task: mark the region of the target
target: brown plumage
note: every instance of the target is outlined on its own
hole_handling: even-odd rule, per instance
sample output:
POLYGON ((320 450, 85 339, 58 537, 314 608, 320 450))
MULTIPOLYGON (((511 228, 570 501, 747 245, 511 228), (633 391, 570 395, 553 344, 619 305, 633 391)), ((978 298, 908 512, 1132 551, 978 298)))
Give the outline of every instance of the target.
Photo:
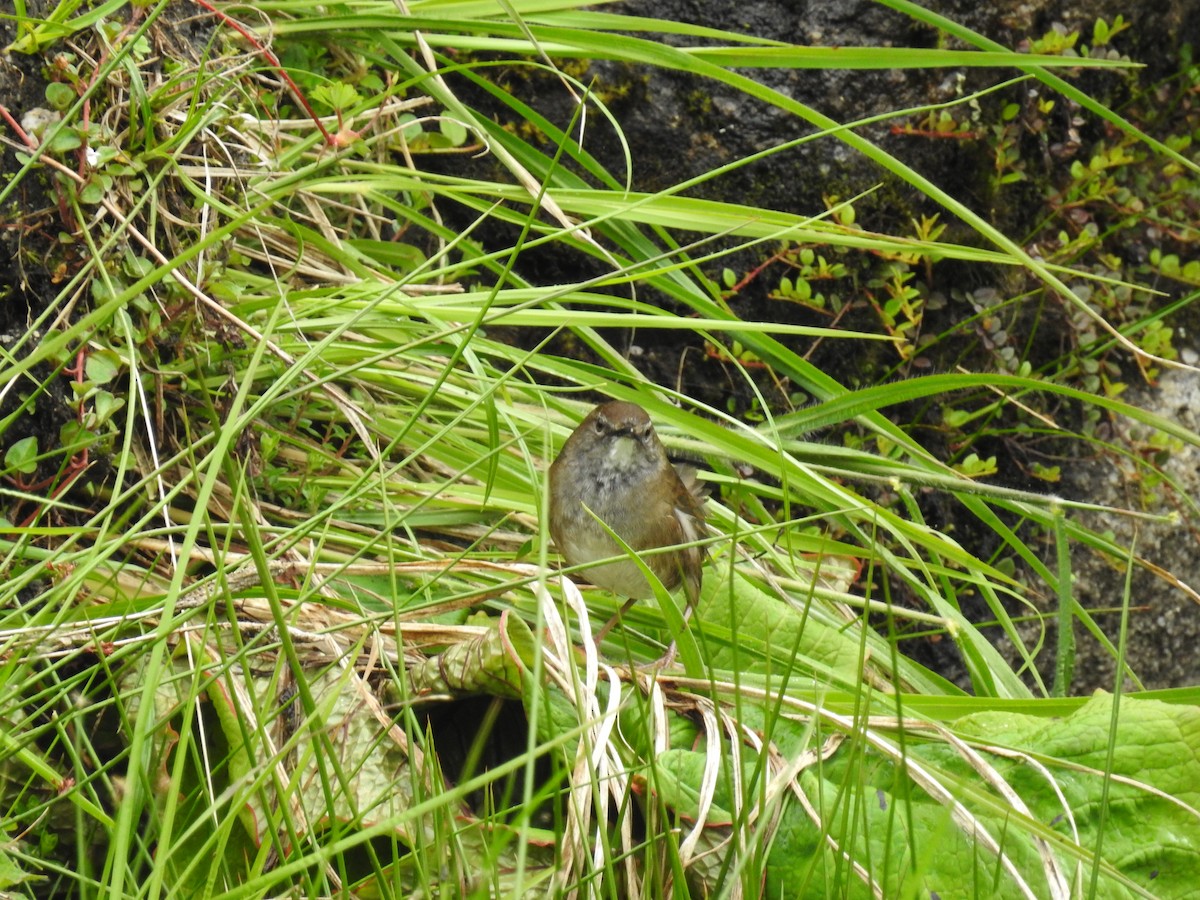
POLYGON ((654 596, 650 584, 633 561, 625 559, 590 567, 586 563, 621 555, 622 551, 591 515, 598 516, 640 556, 666 588, 673 591, 682 584, 690 609, 698 597, 705 552, 695 545, 646 555, 641 552, 694 542, 704 534, 703 494, 691 470, 679 470, 671 463, 646 411, 634 403, 614 401, 598 405, 573 432, 550 468, 550 533, 562 556, 570 566, 586 566, 582 573, 594 584, 630 599, 596 637, 601 639, 633 601, 654 596))

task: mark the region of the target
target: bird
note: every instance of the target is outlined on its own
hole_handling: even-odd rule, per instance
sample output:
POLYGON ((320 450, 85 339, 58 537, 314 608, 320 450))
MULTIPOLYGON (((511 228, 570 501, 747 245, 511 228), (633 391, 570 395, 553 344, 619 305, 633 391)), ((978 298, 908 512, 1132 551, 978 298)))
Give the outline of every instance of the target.
POLYGON ((636 601, 655 596, 650 583, 635 562, 627 557, 592 566, 592 562, 624 556, 624 552, 595 519, 599 518, 635 552, 668 590, 684 589, 689 615, 701 588, 705 551, 694 543, 704 535, 704 492, 691 469, 677 467, 671 462, 646 410, 633 402, 611 401, 597 405, 571 434, 549 470, 549 528, 552 539, 568 565, 581 568, 582 574, 593 584, 628 599, 595 636, 598 643, 636 601))

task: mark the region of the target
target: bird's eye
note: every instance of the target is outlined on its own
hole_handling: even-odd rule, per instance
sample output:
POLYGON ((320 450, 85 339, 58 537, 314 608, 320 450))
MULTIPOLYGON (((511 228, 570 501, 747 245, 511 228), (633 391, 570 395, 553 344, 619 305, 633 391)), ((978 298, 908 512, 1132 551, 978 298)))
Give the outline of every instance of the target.
POLYGON ((594 429, 597 434, 603 434, 606 430, 605 424, 603 420, 598 417, 594 422, 594 429))

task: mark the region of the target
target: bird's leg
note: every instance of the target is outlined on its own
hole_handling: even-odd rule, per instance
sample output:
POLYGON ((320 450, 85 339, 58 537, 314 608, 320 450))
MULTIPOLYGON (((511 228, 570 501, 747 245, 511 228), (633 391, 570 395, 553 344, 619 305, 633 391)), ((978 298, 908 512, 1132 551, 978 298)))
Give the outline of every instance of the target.
POLYGON ((621 618, 636 602, 636 598, 629 598, 622 606, 605 624, 595 635, 594 642, 598 645, 621 618))
MULTIPOLYGON (((665 669, 672 666, 677 655, 678 649, 676 640, 672 640, 665 653, 657 660, 650 664, 649 668, 658 669, 665 669)), ((692 602, 686 603, 683 617, 685 628, 688 624, 693 610, 692 602)))
MULTIPOLYGON (((672 640, 665 653, 654 662, 637 667, 641 670, 657 670, 669 668, 675 661, 678 651, 676 640, 672 640)), ((622 606, 605 624, 595 635, 594 641, 598 645, 621 618, 636 602, 636 598, 629 598, 622 606)), ((694 608, 692 603, 688 601, 685 605, 683 617, 685 628, 688 624, 694 608)))

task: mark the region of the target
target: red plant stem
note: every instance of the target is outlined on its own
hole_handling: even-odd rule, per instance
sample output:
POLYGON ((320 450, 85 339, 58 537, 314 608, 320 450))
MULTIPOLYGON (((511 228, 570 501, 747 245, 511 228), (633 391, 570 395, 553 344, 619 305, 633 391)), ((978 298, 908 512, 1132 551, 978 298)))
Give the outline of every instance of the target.
POLYGON ((784 258, 785 254, 782 250, 773 255, 758 266, 751 270, 729 290, 731 294, 736 294, 743 290, 761 274, 767 268, 784 258))
POLYGON ((23 130, 3 104, 0 104, 0 118, 3 118, 14 132, 20 139, 24 145, 32 149, 37 149, 39 143, 23 130))
MULTIPOLYGON (((64 367, 63 373, 72 376, 76 383, 81 385, 85 382, 87 349, 85 344, 79 348, 74 366, 70 367, 64 367)), ((77 415, 79 423, 82 424, 84 419, 83 405, 81 401, 77 415)))
POLYGON ((222 22, 235 30, 257 50, 277 72, 287 85, 294 98, 304 109, 317 126, 329 146, 337 146, 337 141, 324 126, 298 87, 284 69, 276 56, 243 25, 214 7, 206 0, 195 0, 193 1, 219 18, 222 22))

